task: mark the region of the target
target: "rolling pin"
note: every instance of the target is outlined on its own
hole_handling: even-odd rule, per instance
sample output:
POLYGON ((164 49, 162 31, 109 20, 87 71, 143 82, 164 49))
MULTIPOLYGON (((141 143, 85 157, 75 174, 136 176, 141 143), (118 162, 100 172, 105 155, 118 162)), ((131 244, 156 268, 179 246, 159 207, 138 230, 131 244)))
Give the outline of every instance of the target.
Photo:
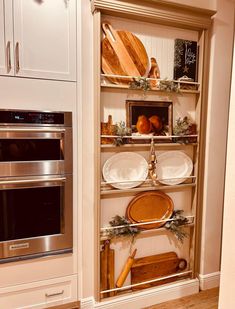
POLYGON ((116 282, 116 287, 120 288, 121 287, 122 287, 127 277, 134 262, 134 258, 136 254, 137 250, 136 248, 131 255, 132 256, 129 256, 119 276, 116 282))

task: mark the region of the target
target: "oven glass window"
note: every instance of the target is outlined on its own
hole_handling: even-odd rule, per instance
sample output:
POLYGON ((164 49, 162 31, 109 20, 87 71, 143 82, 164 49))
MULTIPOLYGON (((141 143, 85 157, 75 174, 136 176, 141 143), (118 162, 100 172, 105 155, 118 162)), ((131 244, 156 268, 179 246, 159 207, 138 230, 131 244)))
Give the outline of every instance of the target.
POLYGON ((61 204, 63 204, 63 187, 58 186, 54 187, 48 187, 1 190, 0 193, 0 241, 14 240, 19 239, 50 235, 61 233, 61 221, 63 217, 61 204))
POLYGON ((0 162, 13 161, 30 161, 51 160, 63 160, 63 154, 61 150, 61 143, 60 139, 0 139, 0 162))

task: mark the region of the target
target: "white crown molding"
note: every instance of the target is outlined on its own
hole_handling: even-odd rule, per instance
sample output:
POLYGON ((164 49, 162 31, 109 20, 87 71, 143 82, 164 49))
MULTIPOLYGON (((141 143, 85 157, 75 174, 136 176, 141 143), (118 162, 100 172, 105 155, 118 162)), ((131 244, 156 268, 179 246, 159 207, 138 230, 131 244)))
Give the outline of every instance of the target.
POLYGON ((134 17, 138 19, 145 19, 149 21, 149 22, 153 22, 182 27, 198 30, 208 29, 211 25, 211 18, 215 13, 215 11, 196 8, 184 5, 177 4, 173 4, 169 2, 158 0, 160 1, 140 0, 125 0, 127 1, 119 0, 91 0, 93 12, 97 10, 107 14, 118 14, 130 16, 134 17))
MULTIPOLYGON (((137 293, 133 293, 109 300, 95 303, 94 308, 105 309, 133 309, 133 308, 137 309, 141 309, 147 306, 149 306, 185 296, 191 295, 199 292, 199 283, 198 279, 191 279, 183 281, 177 283, 169 284, 164 286, 148 289, 142 291, 137 293)), ((83 309, 89 307, 80 307, 83 309)), ((88 308, 91 309, 91 307, 88 308)))
POLYGON ((215 272, 213 273, 207 274, 205 275, 199 274, 200 289, 203 290, 211 289, 212 288, 219 287, 220 283, 220 272, 215 272))

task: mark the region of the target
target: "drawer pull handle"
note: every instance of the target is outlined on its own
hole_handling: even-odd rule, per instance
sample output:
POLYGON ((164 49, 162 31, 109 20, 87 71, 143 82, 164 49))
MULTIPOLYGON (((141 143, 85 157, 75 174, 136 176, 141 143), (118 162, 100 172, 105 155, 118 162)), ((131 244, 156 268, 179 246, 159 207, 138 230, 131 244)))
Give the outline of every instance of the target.
POLYGON ((47 297, 51 297, 60 295, 64 294, 64 290, 63 290, 60 292, 50 294, 46 293, 45 296, 47 297))
POLYGON ((11 62, 11 57, 10 44, 11 44, 9 40, 7 43, 6 49, 7 63, 7 73, 8 73, 10 72, 12 67, 11 62))
POLYGON ((20 69, 20 62, 19 57, 20 59, 19 54, 19 42, 16 42, 15 50, 16 64, 16 73, 18 73, 20 69))

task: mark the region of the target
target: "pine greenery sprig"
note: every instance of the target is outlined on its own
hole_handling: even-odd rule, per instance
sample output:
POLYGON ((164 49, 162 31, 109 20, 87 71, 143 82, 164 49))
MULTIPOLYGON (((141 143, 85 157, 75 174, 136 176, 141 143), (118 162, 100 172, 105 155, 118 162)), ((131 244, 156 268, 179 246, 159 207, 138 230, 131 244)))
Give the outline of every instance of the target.
POLYGON ((105 230, 105 235, 109 237, 111 239, 113 238, 122 236, 123 237, 131 237, 134 241, 135 236, 139 234, 140 232, 140 231, 137 227, 129 225, 132 223, 123 216, 122 217, 118 215, 117 215, 112 218, 114 219, 109 222, 109 223, 111 227, 114 227, 121 226, 123 227, 113 229, 109 229, 105 230))
POLYGON ((180 90, 178 86, 178 84, 171 80, 165 79, 158 81, 158 88, 160 91, 173 92, 180 92, 180 90))
MULTIPOLYGON (((111 227, 116 227, 120 226, 120 228, 108 229, 107 227, 107 229, 103 231, 102 236, 104 236, 110 239, 112 239, 118 237, 130 237, 131 239, 131 243, 133 244, 136 236, 141 232, 141 228, 140 230, 137 226, 130 226, 131 222, 128 220, 123 216, 116 215, 113 218, 109 223, 111 227)), ((184 239, 188 237, 188 234, 184 231, 183 226, 189 223, 188 219, 182 215, 183 211, 184 210, 175 210, 172 215, 170 219, 174 219, 174 221, 167 221, 163 228, 165 228, 172 232, 177 239, 182 243, 183 243, 184 239)))
POLYGON ((145 92, 149 90, 151 90, 151 88, 150 81, 145 77, 137 77, 139 78, 134 78, 134 79, 130 84, 129 88, 132 89, 140 89, 144 91, 145 92))
MULTIPOLYGON (((186 115, 184 118, 180 118, 180 117, 176 120, 176 124, 173 129, 173 134, 179 136, 184 136, 196 134, 197 131, 196 124, 191 121, 186 115)), ((196 138, 192 138, 188 137, 189 138, 182 138, 184 139, 177 138, 173 139, 177 142, 184 143, 196 142, 196 138)))
POLYGON ((121 122, 116 123, 116 135, 118 135, 118 136, 115 140, 114 138, 114 143, 116 146, 120 146, 124 144, 125 142, 125 138, 122 137, 124 136, 131 135, 131 128, 126 127, 125 122, 123 121, 119 121, 121 122))
POLYGON ((192 123, 186 115, 184 118, 180 118, 180 116, 176 121, 176 125, 174 127, 173 131, 175 135, 190 135, 192 131, 191 127, 192 125, 192 123))
POLYGON ((183 243, 184 238, 187 238, 188 236, 188 235, 183 228, 183 226, 189 223, 189 220, 181 214, 185 211, 181 210, 175 210, 170 218, 175 220, 173 221, 169 221, 163 226, 167 229, 172 232, 181 243, 183 243))

